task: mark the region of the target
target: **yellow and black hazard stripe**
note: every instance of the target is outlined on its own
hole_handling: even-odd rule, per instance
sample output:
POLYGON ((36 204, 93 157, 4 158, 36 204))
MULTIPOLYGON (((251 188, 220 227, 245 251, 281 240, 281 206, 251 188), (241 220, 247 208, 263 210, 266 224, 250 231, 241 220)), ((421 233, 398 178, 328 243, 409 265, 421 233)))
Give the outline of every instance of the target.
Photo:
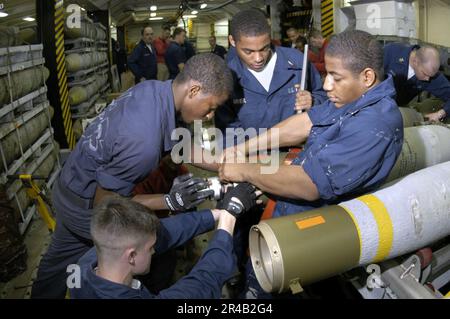
POLYGON ((59 93, 59 100, 61 104, 62 115, 65 134, 68 146, 72 150, 75 146, 75 138, 72 126, 72 116, 69 103, 65 58, 64 41, 64 11, 63 0, 54 0, 55 18, 55 42, 56 58, 57 74, 59 93))
POLYGON ((323 37, 326 37, 334 33, 334 5, 333 0, 321 0, 321 29, 323 37))
POLYGON ((286 14, 286 17, 289 18, 301 17, 308 16, 310 17, 312 13, 312 10, 300 10, 298 11, 290 12, 286 14))

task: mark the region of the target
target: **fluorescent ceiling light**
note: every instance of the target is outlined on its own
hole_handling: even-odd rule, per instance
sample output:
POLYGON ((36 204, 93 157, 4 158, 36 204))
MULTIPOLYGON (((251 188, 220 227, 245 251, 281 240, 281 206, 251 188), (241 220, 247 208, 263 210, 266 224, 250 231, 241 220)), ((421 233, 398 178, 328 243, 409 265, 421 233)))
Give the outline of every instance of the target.
POLYGON ((150 18, 148 19, 153 21, 156 20, 162 20, 165 18, 161 17, 152 17, 150 18))
POLYGON ((156 17, 157 14, 154 12, 153 12, 149 15, 152 17, 156 17))
POLYGON ((26 17, 22 19, 25 21, 30 21, 28 22, 35 21, 35 18, 30 17, 26 17))
POLYGON ((156 11, 157 10, 157 6, 156 5, 152 5, 151 7, 150 5, 150 11, 156 11))
POLYGON ((200 9, 204 9, 208 6, 207 5, 206 3, 202 3, 200 6, 200 9))
POLYGON ((183 18, 187 18, 190 19, 188 18, 194 19, 192 18, 197 18, 197 15, 183 15, 183 18))
POLYGON ((198 11, 196 10, 194 10, 190 13, 193 15, 199 14, 198 13, 198 11))
POLYGON ((80 7, 82 11, 86 11, 86 9, 82 7, 80 7))
POLYGON ((8 13, 4 12, 0 12, 0 18, 3 17, 9 16, 8 15, 8 13))

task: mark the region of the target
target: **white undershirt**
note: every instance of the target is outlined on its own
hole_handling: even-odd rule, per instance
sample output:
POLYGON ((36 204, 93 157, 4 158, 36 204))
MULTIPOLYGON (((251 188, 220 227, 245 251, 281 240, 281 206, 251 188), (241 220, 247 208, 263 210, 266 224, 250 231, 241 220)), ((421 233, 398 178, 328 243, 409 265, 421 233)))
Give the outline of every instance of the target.
POLYGON ((151 45, 147 44, 146 45, 149 49, 151 53, 153 53, 151 45))
POLYGON ((415 72, 413 68, 412 69, 411 65, 408 65, 408 76, 407 80, 411 79, 414 75, 415 77, 415 72))
POLYGON ((269 91, 270 85, 273 75, 276 62, 277 58, 277 56, 276 51, 272 56, 269 62, 262 71, 257 72, 253 70, 249 69, 249 71, 253 74, 260 84, 264 87, 266 91, 269 91))

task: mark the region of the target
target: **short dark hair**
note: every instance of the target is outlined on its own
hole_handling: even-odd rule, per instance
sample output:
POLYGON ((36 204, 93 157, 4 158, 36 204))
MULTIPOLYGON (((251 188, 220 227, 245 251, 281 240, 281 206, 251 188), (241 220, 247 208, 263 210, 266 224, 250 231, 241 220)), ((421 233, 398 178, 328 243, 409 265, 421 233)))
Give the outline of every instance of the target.
POLYGON ((301 44, 304 45, 308 44, 307 40, 304 36, 300 35, 296 38, 296 39, 294 43, 295 43, 295 45, 301 44))
POLYGON ((240 12, 235 15, 232 20, 230 24, 230 32, 234 40, 234 41, 238 41, 241 36, 250 36, 250 37, 263 35, 266 34, 271 34, 271 29, 268 23, 265 13, 260 10, 256 9, 249 9, 240 12))
POLYGON ((152 28, 153 31, 153 28, 149 25, 145 25, 141 30, 141 35, 143 35, 146 28, 152 28))
POLYGON ((186 33, 186 30, 180 27, 178 27, 174 29, 173 33, 173 37, 177 36, 179 34, 184 33, 182 32, 186 33))
POLYGON ((309 39, 314 38, 323 38, 322 33, 321 31, 314 29, 313 29, 309 32, 308 37, 309 39))
POLYGON ((130 239, 139 245, 145 243, 152 235, 156 235, 159 225, 159 219, 149 208, 139 203, 117 195, 106 197, 100 204, 94 208, 91 223, 91 235, 99 254, 106 250, 113 251, 122 248, 124 239, 130 239))
POLYGON ((344 66, 356 76, 366 68, 370 68, 374 70, 379 80, 384 80, 383 51, 382 45, 372 35, 367 32, 358 30, 350 30, 334 35, 331 39, 326 49, 326 55, 342 59, 344 66))
POLYGON ((187 61, 182 71, 176 77, 175 82, 183 83, 191 79, 200 82, 204 93, 208 93, 217 96, 230 95, 233 89, 233 79, 231 71, 227 66, 223 59, 212 53, 201 53, 193 56, 187 61))

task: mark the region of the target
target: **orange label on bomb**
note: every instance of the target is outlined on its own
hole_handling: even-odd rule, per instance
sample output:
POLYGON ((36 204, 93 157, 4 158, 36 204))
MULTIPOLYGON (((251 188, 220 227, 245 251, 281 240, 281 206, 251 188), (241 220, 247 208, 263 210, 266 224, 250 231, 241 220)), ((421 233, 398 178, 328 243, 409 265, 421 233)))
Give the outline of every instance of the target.
POLYGON ((305 219, 297 221, 296 222, 297 227, 301 230, 302 230, 319 225, 325 223, 325 218, 324 220, 323 216, 314 216, 316 217, 312 217, 305 219))

